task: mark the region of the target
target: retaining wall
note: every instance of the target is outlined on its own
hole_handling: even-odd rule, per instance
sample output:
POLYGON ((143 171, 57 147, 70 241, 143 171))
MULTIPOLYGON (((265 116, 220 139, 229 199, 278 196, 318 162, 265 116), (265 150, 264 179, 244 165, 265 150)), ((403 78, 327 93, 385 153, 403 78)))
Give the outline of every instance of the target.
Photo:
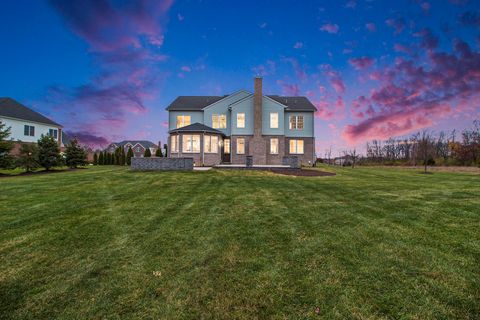
POLYGON ((187 157, 179 158, 175 158, 153 157, 148 158, 142 157, 144 158, 131 158, 131 170, 142 171, 149 171, 172 170, 193 170, 193 158, 185 158, 187 157))

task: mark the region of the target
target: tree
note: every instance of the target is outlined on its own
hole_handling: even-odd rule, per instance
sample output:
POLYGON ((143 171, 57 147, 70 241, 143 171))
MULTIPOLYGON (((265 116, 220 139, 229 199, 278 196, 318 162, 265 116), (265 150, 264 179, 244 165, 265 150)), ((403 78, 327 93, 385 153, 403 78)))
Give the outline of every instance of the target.
POLYGON ((151 153, 150 148, 147 147, 145 150, 144 155, 144 157, 151 157, 152 154, 151 153))
POLYGON ((43 167, 48 171, 53 167, 62 165, 62 158, 60 154, 60 150, 59 150, 57 141, 51 136, 47 135, 42 135, 37 142, 38 146, 38 161, 39 165, 43 167))
POLYGON ((164 144, 165 154, 164 152, 166 158, 167 156, 168 158, 168 145, 166 144, 164 144))
POLYGON ((93 163, 94 165, 98 165, 98 156, 96 152, 95 151, 93 158, 93 163))
POLYGON ((124 148, 122 146, 120 153, 120 165, 124 166, 126 162, 126 156, 124 148))
POLYGON ((126 161, 126 163, 129 167, 131 164, 131 159, 134 155, 133 151, 131 147, 130 146, 127 152, 126 161))
POLYGON ((427 173, 427 167, 431 161, 429 161, 431 157, 434 141, 431 134, 426 130, 424 130, 421 134, 419 139, 418 142, 419 155, 422 157, 424 166, 424 173, 427 173))
POLYGON ((158 157, 163 157, 163 156, 162 152, 161 147, 159 147, 156 149, 155 156, 158 157))
POLYGON ((26 170, 26 172, 30 172, 34 169, 39 167, 40 166, 38 162, 38 147, 34 144, 22 144, 20 151, 20 155, 18 159, 18 165, 26 170))
POLYGON ((103 154, 105 154, 101 151, 99 154, 98 159, 98 164, 100 165, 104 165, 104 159, 103 154))
POLYGON ((66 150, 66 161, 67 165, 71 168, 75 168, 78 166, 82 166, 87 164, 87 155, 85 150, 80 146, 79 145, 76 139, 72 139, 69 145, 67 145, 66 150))
POLYGON ((13 147, 13 142, 9 140, 7 140, 10 135, 10 127, 6 128, 4 127, 7 126, 0 121, 0 168, 6 168, 10 167, 13 163, 13 158, 10 154, 10 152, 13 147))

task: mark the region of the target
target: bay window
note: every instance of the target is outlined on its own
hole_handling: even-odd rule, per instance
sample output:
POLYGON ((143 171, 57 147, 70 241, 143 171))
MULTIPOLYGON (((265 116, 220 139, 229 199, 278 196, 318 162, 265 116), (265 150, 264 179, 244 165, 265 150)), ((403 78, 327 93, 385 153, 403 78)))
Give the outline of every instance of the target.
POLYGON ((304 141, 302 140, 295 140, 291 139, 289 143, 289 153, 292 154, 304 154, 304 141))
POLYGON ((213 136, 207 135, 205 136, 204 137, 204 152, 207 153, 218 153, 218 136, 213 136))
POLYGON ((199 153, 200 151, 200 135, 183 135, 182 142, 182 152, 185 153, 199 153))
POLYGON ((172 136, 171 137, 171 147, 170 145, 171 151, 169 152, 174 153, 178 153, 178 135, 174 135, 172 136))

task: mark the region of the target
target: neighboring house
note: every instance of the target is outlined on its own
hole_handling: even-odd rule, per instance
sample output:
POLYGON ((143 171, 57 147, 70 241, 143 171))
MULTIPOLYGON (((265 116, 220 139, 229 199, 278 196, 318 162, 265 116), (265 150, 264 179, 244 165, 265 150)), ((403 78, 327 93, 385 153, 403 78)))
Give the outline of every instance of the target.
POLYGON ((0 121, 10 128, 10 139, 16 142, 15 146, 12 153, 17 154, 21 144, 22 143, 36 143, 42 134, 53 136, 55 140, 57 140, 60 148, 63 148, 62 137, 62 126, 37 112, 8 97, 0 98, 0 121))
POLYGON ((258 165, 281 164, 284 156, 298 156, 303 165, 313 164, 315 157, 314 113, 317 109, 306 97, 294 96, 262 95, 262 78, 256 77, 254 81, 254 94, 243 90, 224 96, 179 96, 166 108, 169 113, 169 124, 168 157, 193 157, 196 165, 213 165, 221 163, 245 164, 247 155, 253 156, 253 163, 258 165))
POLYGON ((143 140, 124 140, 124 141, 112 143, 104 150, 113 154, 118 147, 122 147, 127 154, 129 147, 133 149, 134 157, 143 157, 146 149, 149 148, 153 157, 160 146, 160 142, 158 146, 152 142, 143 140))

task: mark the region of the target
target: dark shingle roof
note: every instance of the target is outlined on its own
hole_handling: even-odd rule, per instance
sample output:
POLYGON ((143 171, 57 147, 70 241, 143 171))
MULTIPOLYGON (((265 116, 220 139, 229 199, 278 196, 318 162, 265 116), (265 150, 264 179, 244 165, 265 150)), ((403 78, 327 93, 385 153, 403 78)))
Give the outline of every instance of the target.
POLYGON ((6 117, 24 120, 57 126, 62 126, 57 123, 51 120, 37 112, 34 111, 14 100, 8 97, 0 97, 0 116, 4 116, 6 117))
POLYGON ((186 132, 206 132, 211 133, 224 134, 220 131, 205 125, 197 122, 198 123, 196 123, 179 128, 175 129, 169 131, 169 133, 186 132))
POLYGON ((199 111, 207 106, 216 102, 227 96, 178 96, 165 110, 173 111, 177 110, 186 111, 186 110, 191 111, 199 111))
POLYGON ((282 104, 287 106, 286 111, 317 111, 316 107, 312 104, 308 98, 301 96, 284 96, 272 95, 268 95, 268 97, 282 104))
POLYGON ((145 148, 154 148, 158 147, 156 144, 150 141, 142 140, 123 140, 125 141, 117 142, 112 143, 118 146, 123 147, 127 144, 129 143, 133 146, 135 146, 137 143, 141 145, 145 148))
MULTIPOLYGON (((227 96, 179 96, 165 109, 171 111, 200 111, 207 106, 216 102, 226 97, 227 96)), ((316 107, 310 102, 308 98, 301 96, 288 96, 268 95, 268 97, 286 106, 287 106, 286 111, 317 111, 316 107)))

